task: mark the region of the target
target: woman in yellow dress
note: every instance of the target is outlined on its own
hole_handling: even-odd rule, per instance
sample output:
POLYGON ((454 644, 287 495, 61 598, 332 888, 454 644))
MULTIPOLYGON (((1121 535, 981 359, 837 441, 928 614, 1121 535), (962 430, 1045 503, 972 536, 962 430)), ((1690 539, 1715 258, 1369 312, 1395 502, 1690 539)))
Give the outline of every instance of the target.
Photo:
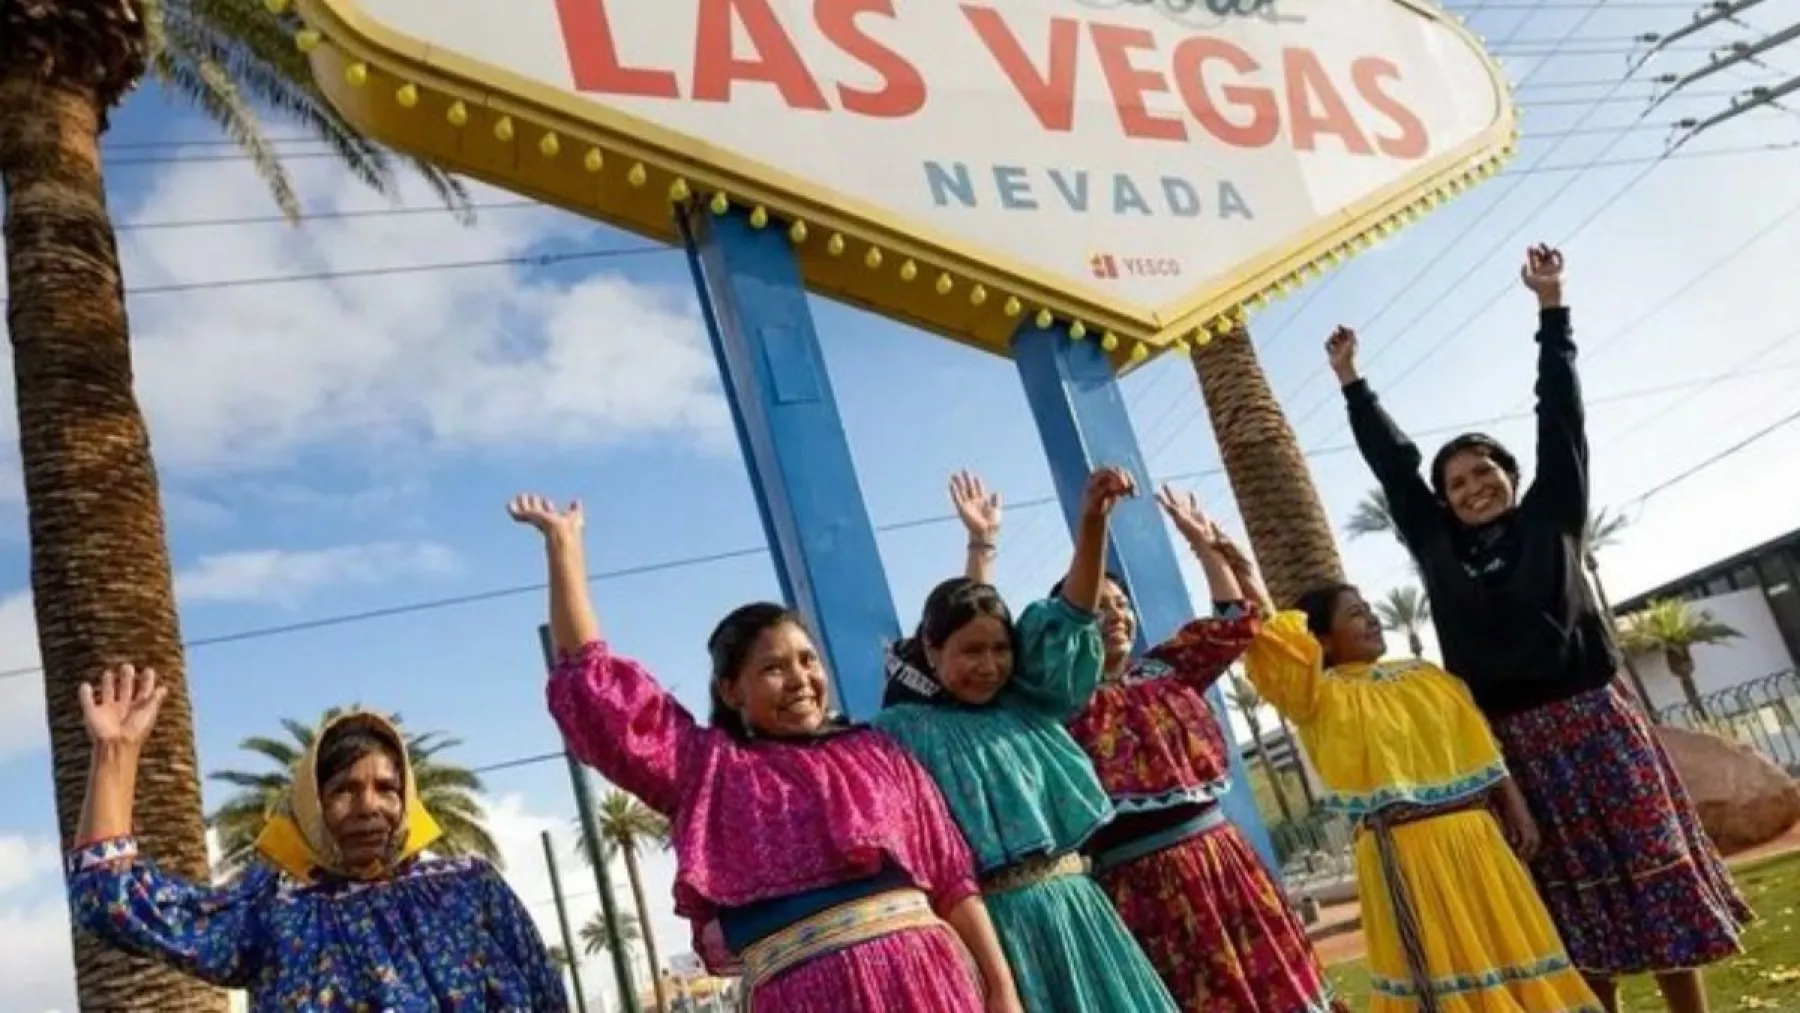
POLYGON ((1461 681, 1425 660, 1382 661, 1386 647, 1381 625, 1355 586, 1334 585, 1303 595, 1296 611, 1276 612, 1254 564, 1209 522, 1205 523, 1214 564, 1205 568, 1221 610, 1253 608, 1266 617, 1245 657, 1248 677, 1265 699, 1295 724, 1327 792, 1324 803, 1356 823, 1355 857, 1373 993, 1369 1013, 1600 1013, 1600 1004, 1572 963, 1520 857, 1534 851, 1539 837, 1523 798, 1508 776, 1498 745, 1461 681))

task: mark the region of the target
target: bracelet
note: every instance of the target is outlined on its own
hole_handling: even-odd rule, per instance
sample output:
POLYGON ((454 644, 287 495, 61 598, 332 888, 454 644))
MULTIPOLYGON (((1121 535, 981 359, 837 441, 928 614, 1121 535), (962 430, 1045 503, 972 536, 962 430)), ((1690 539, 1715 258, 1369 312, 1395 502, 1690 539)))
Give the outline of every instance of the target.
POLYGON ((980 539, 971 539, 967 547, 969 551, 976 551, 993 552, 997 551, 997 546, 994 542, 980 539))

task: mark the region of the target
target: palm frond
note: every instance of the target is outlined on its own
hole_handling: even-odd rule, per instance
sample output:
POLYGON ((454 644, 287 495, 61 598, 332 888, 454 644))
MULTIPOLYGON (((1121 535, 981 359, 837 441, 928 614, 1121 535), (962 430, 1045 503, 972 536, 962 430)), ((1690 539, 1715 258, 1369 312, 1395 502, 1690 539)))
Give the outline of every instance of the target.
POLYGON ((1346 529, 1352 537, 1383 533, 1398 534, 1384 490, 1378 488, 1369 492, 1356 506, 1346 525, 1346 529))

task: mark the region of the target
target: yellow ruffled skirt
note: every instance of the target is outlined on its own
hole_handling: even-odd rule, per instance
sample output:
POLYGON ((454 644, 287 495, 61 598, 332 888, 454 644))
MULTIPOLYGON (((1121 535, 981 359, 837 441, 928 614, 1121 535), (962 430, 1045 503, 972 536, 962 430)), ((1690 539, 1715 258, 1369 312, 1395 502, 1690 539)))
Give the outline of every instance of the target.
MULTIPOLYGON (((1494 816, 1476 809, 1394 827, 1394 851, 1420 925, 1426 961, 1440 1013, 1598 1013, 1602 1007, 1573 965, 1525 867, 1509 848, 1494 816)), ((1369 1013, 1411 1013, 1421 1007, 1382 874, 1382 866, 1374 836, 1366 831, 1357 837, 1356 858, 1372 990, 1369 1013)))

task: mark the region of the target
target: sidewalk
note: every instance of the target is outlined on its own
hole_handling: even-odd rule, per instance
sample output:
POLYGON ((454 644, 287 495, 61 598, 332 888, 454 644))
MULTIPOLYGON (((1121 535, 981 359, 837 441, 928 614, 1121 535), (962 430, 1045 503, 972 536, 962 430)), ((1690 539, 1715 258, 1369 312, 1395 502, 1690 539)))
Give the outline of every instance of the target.
MULTIPOLYGON (((1308 929, 1321 961, 1328 965, 1363 957, 1366 952, 1361 927, 1360 905, 1354 902, 1322 908, 1320 922, 1308 929)), ((1736 854, 1727 859, 1728 866, 1736 867, 1800 850, 1800 824, 1796 824, 1783 836, 1758 847, 1736 854)))

